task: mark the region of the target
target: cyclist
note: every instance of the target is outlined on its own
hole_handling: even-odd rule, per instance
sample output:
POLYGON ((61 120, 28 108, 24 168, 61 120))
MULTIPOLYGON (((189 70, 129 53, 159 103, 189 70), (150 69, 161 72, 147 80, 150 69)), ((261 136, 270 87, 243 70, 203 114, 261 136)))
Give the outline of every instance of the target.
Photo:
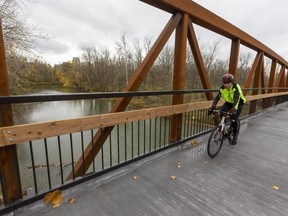
POLYGON ((238 136, 237 129, 238 125, 237 124, 237 119, 241 112, 244 104, 246 101, 241 88, 239 84, 235 83, 234 82, 234 76, 228 73, 223 76, 222 80, 223 84, 220 88, 217 95, 214 100, 211 107, 208 111, 208 115, 212 114, 214 109, 216 109, 216 106, 218 102, 221 98, 224 98, 225 102, 220 110, 228 112, 227 111, 231 112, 232 123, 233 131, 234 135, 232 143, 234 146, 237 142, 237 138, 238 136))

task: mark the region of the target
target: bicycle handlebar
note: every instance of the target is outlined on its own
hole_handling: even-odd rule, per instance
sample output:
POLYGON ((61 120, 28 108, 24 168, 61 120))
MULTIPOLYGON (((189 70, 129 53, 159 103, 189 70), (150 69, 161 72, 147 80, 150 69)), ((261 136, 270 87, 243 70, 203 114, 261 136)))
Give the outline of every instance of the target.
POLYGON ((221 113, 223 115, 227 115, 232 116, 232 114, 233 113, 219 110, 213 110, 213 113, 221 113))

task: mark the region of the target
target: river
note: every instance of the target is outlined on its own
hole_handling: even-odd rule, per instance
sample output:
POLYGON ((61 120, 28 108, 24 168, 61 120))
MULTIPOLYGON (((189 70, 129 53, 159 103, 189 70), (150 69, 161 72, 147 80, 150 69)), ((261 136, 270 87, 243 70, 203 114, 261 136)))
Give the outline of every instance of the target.
MULTIPOLYGON (((109 112, 113 104, 113 100, 101 99, 96 99, 92 100, 59 101, 47 102, 16 104, 12 105, 13 111, 13 115, 14 125, 35 123, 55 120, 75 118, 105 113, 109 112)), ((28 188, 34 188, 33 173, 31 168, 32 166, 32 161, 29 143, 24 143, 17 146, 18 161, 19 165, 22 185, 24 191, 28 188)), ((37 140, 32 142, 34 161, 36 168, 36 178, 38 186, 38 191, 43 189, 48 186, 45 145, 44 140, 37 140)), ((53 138, 47 138, 48 156, 50 166, 49 169, 51 177, 52 185, 56 185, 61 183, 59 176, 60 174, 59 153, 57 136, 53 138)), ((71 171, 71 163, 72 159, 71 154, 71 138, 68 134, 60 137, 61 145, 61 149, 64 177, 71 171)), ((81 141, 80 133, 71 135, 73 140, 73 151, 74 161, 78 160, 79 156, 82 152, 81 141)), ((28 95, 46 95, 67 93, 67 89, 62 90, 45 90, 35 91, 28 95)), ((83 132, 84 138, 84 147, 88 144, 91 139, 91 131, 83 132)))
MULTIPOLYGON (((98 171, 116 164, 127 159, 143 154, 148 151, 149 146, 149 140, 153 140, 153 144, 152 148, 158 148, 160 144, 165 142, 164 134, 168 138, 169 122, 164 119, 160 121, 150 120, 138 123, 117 126, 113 130, 110 137, 106 142, 103 148, 95 159, 95 170, 98 171)), ((113 105, 113 101, 104 99, 95 99, 93 100, 61 101, 20 104, 13 104, 13 116, 15 125, 22 124, 27 124, 46 121, 75 118, 105 113, 110 111, 113 105)), ((49 189, 48 175, 48 171, 51 178, 51 183, 52 187, 61 184, 61 173, 59 159, 59 149, 57 136, 44 140, 37 140, 32 143, 37 185, 38 192, 49 189), (47 152, 49 163, 49 170, 47 170, 47 159, 46 154, 47 152)), ((62 164, 64 179, 72 170, 72 156, 74 162, 80 158, 82 153, 82 148, 81 144, 84 143, 84 149, 93 137, 91 131, 83 131, 83 138, 80 133, 76 133, 60 136, 62 164), (73 145, 70 144, 72 139, 73 145)), ((31 152, 29 143, 24 143, 17 146, 18 160, 23 191, 28 190, 35 190, 33 178, 33 174, 31 152)), ((68 92, 59 90, 40 90, 30 94, 62 94, 68 92)), ((93 171, 92 165, 87 172, 93 171)), ((95 134, 96 130, 92 132, 95 134)))

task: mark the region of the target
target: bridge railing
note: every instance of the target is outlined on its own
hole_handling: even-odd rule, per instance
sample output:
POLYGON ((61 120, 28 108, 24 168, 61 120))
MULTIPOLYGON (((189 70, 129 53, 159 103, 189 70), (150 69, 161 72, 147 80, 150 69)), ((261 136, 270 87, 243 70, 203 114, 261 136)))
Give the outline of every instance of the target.
MULTIPOLYGON (((22 193, 23 198, 7 205, 2 204, 0 211, 7 212, 12 209, 17 208, 44 197, 47 192, 70 187, 150 155, 192 139, 201 134, 208 132, 214 125, 213 119, 207 117, 207 110, 211 105, 213 101, 201 101, 178 105, 166 106, 115 113, 110 113, 78 118, 12 126, 0 128, 0 148, 17 144, 18 160, 22 193), (75 160, 82 158, 84 163, 85 155, 84 150, 93 139, 96 131, 111 126, 115 126, 97 155, 91 155, 92 162, 88 169, 84 168, 81 177, 76 177, 74 170, 75 160), (176 141, 171 140, 171 117, 181 114, 181 139, 176 141), (68 174, 72 172, 72 179, 67 179, 68 174)), ((42 96, 28 96, 0 97, 0 104, 26 103, 44 101, 86 99, 93 99, 98 98, 144 96, 156 94, 160 95, 202 93, 206 91, 214 92, 218 90, 190 90, 192 91, 160 92, 142 92, 95 94, 85 94, 42 96)), ((257 103, 255 112, 274 105, 276 103, 287 101, 287 92, 274 93, 246 96, 248 105, 243 109, 242 116, 246 116, 252 113, 250 109, 250 103, 257 103)), ((98 148, 93 144, 91 148, 98 148)), ((218 104, 222 106, 223 101, 218 104)))

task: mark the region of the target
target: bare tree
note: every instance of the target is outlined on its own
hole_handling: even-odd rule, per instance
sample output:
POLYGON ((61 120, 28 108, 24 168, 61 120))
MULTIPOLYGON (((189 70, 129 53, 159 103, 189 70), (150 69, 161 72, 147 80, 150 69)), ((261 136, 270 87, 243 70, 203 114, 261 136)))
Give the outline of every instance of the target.
POLYGON ((135 64, 137 65, 134 65, 138 68, 142 62, 143 60, 143 49, 140 42, 140 39, 136 38, 138 39, 135 39, 133 44, 134 50, 134 54, 135 64))
POLYGON ((236 79, 238 83, 242 83, 244 84, 250 70, 251 66, 252 55, 249 51, 248 53, 240 53, 239 58, 237 73, 236 79))
POLYGON ((17 87, 21 87, 25 84, 26 80, 23 79, 25 71, 25 65, 28 61, 27 58, 32 51, 33 47, 33 39, 38 38, 45 38, 41 33, 37 28, 38 27, 28 24, 27 20, 28 16, 24 14, 27 4, 33 3, 33 0, 0 0, 0 16, 2 24, 3 35, 4 39, 8 70, 10 82, 10 89, 17 87))
POLYGON ((33 46, 32 40, 35 38, 41 38, 45 37, 41 33, 37 28, 38 27, 31 24, 27 24, 30 22, 27 22, 28 15, 25 15, 25 10, 27 5, 34 2, 31 0, 0 0, 0 14, 2 22, 2 26, 5 44, 7 54, 8 53, 16 53, 21 54, 26 51, 29 51, 33 46))
POLYGON ((132 57, 132 53, 131 48, 128 43, 125 32, 121 37, 120 40, 120 42, 116 42, 116 46, 118 58, 119 65, 122 70, 124 70, 125 76, 126 85, 128 84, 129 80, 129 68, 131 68, 132 57))

